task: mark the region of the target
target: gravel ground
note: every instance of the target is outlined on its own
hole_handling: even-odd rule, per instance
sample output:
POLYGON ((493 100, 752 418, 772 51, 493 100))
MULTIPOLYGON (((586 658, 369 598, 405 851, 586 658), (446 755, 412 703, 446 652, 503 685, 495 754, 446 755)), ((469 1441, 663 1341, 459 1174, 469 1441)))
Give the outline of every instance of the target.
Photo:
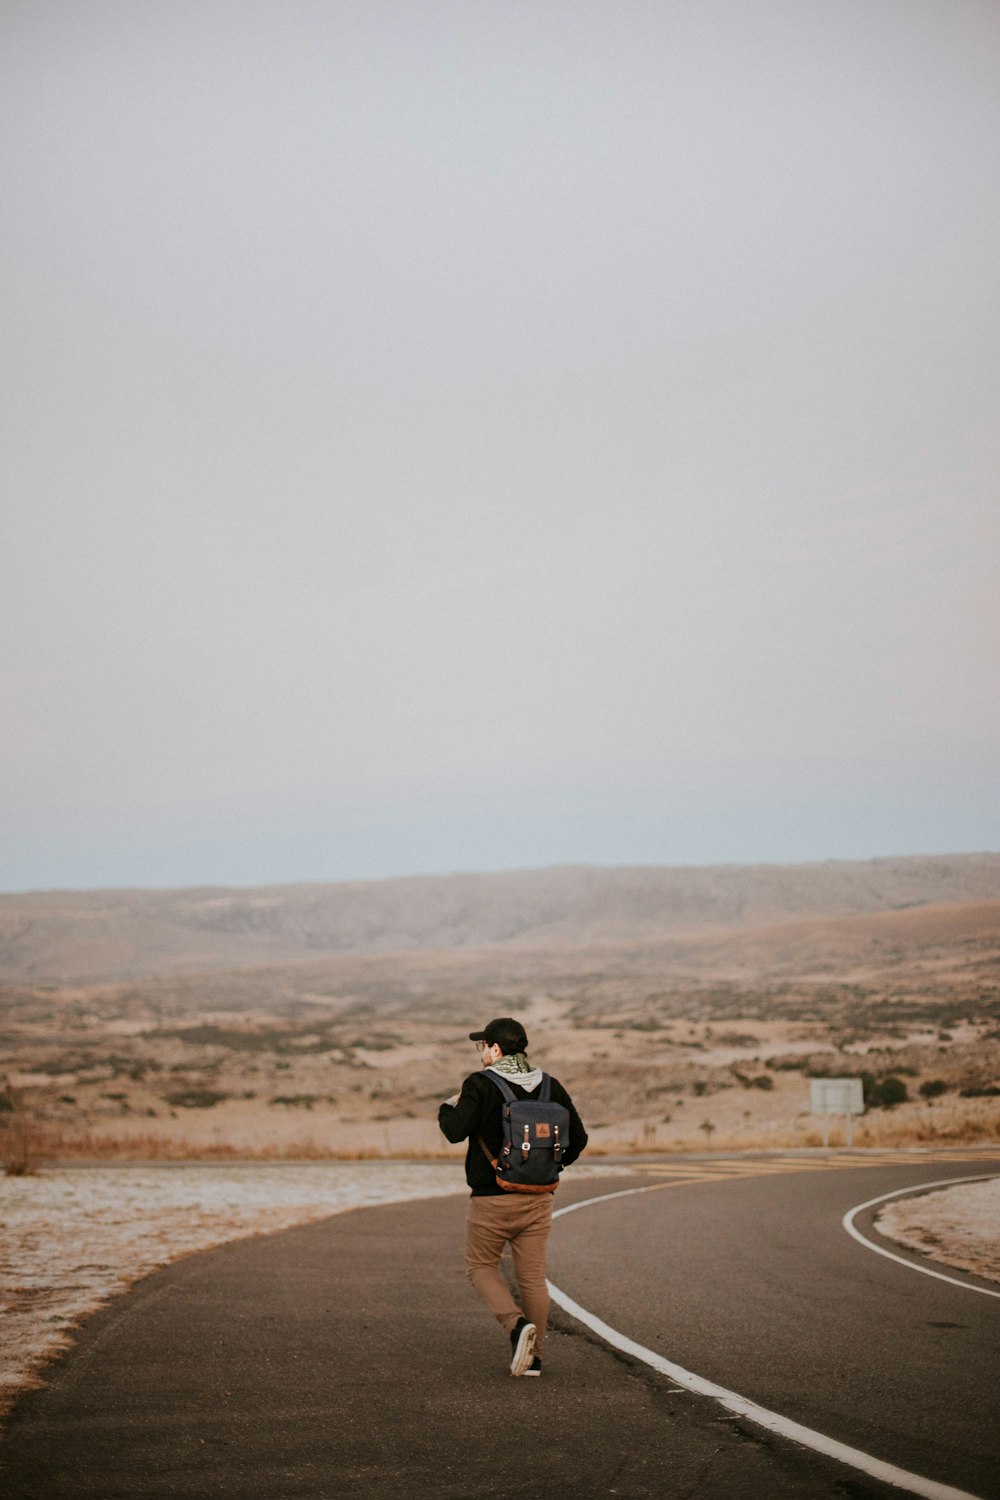
POLYGON ((883 1208, 874 1221, 879 1232, 906 1247, 921 1252, 933 1260, 1000 1282, 1000 1177, 981 1182, 960 1185, 900 1200, 883 1208))

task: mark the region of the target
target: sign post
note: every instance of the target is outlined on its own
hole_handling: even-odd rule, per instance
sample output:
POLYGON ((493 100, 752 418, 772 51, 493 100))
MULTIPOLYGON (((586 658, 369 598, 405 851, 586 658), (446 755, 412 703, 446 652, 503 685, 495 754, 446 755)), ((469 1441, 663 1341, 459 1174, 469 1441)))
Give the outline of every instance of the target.
POLYGON ((823 1144, 825 1149, 829 1143, 829 1116, 844 1114, 846 1125, 846 1143, 849 1148, 853 1145, 852 1128, 852 1118, 854 1114, 861 1115, 864 1111, 862 1079, 855 1077, 815 1078, 810 1080, 810 1095, 812 1112, 823 1116, 823 1144))

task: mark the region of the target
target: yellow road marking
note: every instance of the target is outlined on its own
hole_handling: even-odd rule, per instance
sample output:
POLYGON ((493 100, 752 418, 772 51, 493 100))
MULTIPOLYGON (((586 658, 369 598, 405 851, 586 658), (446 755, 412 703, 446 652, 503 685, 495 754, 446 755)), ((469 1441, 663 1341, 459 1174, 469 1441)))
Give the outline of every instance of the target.
POLYGON ((633 1169, 645 1175, 669 1177, 676 1183, 733 1180, 808 1171, 830 1171, 891 1166, 920 1166, 928 1164, 979 1161, 1000 1157, 1000 1151, 987 1149, 981 1155, 943 1150, 914 1155, 889 1153, 874 1155, 819 1158, 784 1157, 770 1161, 724 1160, 701 1163, 678 1163, 660 1162, 636 1163, 633 1169))
POLYGON ((667 1163, 644 1163, 638 1170, 653 1172, 666 1172, 692 1176, 735 1175, 759 1175, 763 1173, 795 1172, 805 1170, 830 1170, 843 1165, 853 1165, 857 1163, 842 1163, 823 1161, 810 1162, 751 1162, 711 1163, 704 1166, 677 1166, 667 1163))

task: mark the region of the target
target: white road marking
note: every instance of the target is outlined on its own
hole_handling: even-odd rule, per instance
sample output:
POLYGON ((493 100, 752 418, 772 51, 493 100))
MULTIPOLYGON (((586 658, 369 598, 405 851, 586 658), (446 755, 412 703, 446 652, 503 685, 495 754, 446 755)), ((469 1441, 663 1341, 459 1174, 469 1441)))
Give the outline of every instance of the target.
MULTIPOLYGON (((549 1296, 559 1307, 615 1348, 647 1365, 688 1391, 714 1399, 732 1413, 881 1481, 929 1500, 981 1500, 970 1493, 911 1473, 821 1434, 689 1371, 628 1338, 584 1308, 548 1281, 549 1296)), ((621 1197, 660 1190, 672 1184, 656 1183, 647 1186, 613 1192, 570 1204, 554 1212, 554 1218, 621 1197)))
POLYGON ((843 1217, 842 1224, 848 1233, 866 1248, 911 1270, 934 1277, 966 1290, 1000 1298, 1000 1291, 972 1284, 894 1253, 866 1238, 858 1229, 854 1223, 855 1216, 864 1210, 893 1198, 951 1186, 958 1184, 992 1179, 997 1173, 988 1173, 972 1176, 950 1179, 900 1189, 866 1201, 849 1210, 843 1217))
POLYGON ((613 1199, 652 1191, 671 1184, 656 1184, 617 1191, 576 1202, 554 1211, 553 1219, 595 1204, 613 1199))

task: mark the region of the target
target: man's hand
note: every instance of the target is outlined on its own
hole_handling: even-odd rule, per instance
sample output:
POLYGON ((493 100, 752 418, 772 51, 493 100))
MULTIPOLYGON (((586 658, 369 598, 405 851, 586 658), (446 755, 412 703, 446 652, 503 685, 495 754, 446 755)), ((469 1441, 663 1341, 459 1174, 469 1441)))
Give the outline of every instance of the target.
POLYGON ((452 1107, 456 1107, 459 1101, 459 1094, 454 1094, 443 1102, 452 1107))

